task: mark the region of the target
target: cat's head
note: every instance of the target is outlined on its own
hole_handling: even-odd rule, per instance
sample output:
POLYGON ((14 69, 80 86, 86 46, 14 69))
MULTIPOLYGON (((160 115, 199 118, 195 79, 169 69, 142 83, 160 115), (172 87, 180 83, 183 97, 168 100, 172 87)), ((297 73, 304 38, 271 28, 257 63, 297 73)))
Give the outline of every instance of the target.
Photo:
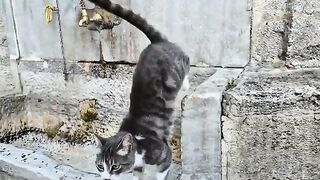
POLYGON ((115 135, 109 138, 104 138, 95 134, 97 144, 99 149, 99 153, 97 155, 95 163, 97 168, 100 173, 102 178, 106 179, 110 179, 116 177, 120 174, 130 172, 133 167, 135 159, 136 145, 133 136, 129 133, 124 132, 120 132, 115 135))

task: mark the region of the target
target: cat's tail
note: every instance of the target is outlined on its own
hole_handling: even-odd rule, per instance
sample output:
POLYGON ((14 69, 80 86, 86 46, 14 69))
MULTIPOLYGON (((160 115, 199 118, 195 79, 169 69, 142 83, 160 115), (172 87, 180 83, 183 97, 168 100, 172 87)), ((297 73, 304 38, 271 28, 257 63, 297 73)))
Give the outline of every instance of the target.
POLYGON ((132 10, 124 8, 118 4, 113 3, 109 0, 88 0, 95 4, 108 11, 118 16, 127 21, 142 31, 148 38, 151 42, 152 43, 160 42, 168 40, 162 34, 147 22, 144 18, 139 15, 134 13, 132 10))

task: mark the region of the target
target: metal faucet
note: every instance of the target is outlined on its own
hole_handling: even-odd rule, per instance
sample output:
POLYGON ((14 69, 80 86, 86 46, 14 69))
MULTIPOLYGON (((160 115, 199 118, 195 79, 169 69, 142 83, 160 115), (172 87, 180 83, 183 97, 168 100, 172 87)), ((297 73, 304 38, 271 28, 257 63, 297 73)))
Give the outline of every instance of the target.
MULTIPOLYGON (((87 11, 84 1, 85 0, 80 0, 81 16, 80 20, 79 21, 79 26, 82 27, 86 27, 91 23, 92 23, 97 27, 93 28, 88 28, 91 30, 95 30, 95 29, 99 30, 106 29, 111 29, 115 26, 120 25, 121 21, 122 20, 118 17, 116 16, 112 17, 114 16, 110 13, 105 13, 107 14, 106 17, 103 17, 102 15, 95 11, 93 16, 90 18, 87 11)), ((101 10, 103 9, 98 9, 101 10)), ((95 9, 96 11, 96 8, 95 9)))

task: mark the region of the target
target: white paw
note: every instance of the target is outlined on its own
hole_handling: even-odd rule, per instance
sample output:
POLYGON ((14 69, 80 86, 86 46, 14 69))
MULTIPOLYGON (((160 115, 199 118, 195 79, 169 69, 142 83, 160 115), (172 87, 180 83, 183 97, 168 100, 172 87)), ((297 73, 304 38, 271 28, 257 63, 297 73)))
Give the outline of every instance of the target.
POLYGON ((189 89, 190 87, 190 85, 188 75, 186 75, 183 82, 182 86, 182 90, 185 91, 189 89))
POLYGON ((163 172, 159 173, 157 173, 157 180, 165 180, 166 177, 168 173, 169 169, 169 168, 163 172))

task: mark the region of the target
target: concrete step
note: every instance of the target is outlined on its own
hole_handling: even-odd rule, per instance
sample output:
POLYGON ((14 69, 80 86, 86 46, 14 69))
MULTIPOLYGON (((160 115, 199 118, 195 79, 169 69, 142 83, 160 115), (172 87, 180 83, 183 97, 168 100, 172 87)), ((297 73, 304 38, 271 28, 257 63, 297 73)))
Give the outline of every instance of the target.
MULTIPOLYGON (((3 168, 2 171, 28 179, 30 176, 34 180, 45 178, 56 178, 62 175, 65 179, 78 177, 82 177, 86 179, 100 179, 94 164, 96 149, 93 145, 89 143, 82 145, 72 145, 64 142, 60 135, 52 139, 48 138, 45 134, 35 134, 31 133, 14 141, 10 145, 2 144, 2 146, 11 151, 4 154, 2 153, 0 167, 9 167, 18 171, 10 172, 10 168, 3 168), (35 154, 25 160, 21 161, 21 154, 31 154, 30 151, 35 151, 35 154), (57 173, 51 172, 51 168, 57 166, 57 173), (33 158, 42 159, 41 161, 34 161, 33 158), (42 166, 44 161, 47 166, 42 166)), ((37 71, 36 65, 42 67, 40 63, 35 63, 29 70, 28 67, 21 68, 24 75, 25 89, 29 89, 31 93, 27 93, 26 97, 27 101, 22 103, 27 106, 22 116, 23 122, 34 122, 33 125, 38 125, 35 127, 42 127, 42 122, 48 116, 42 116, 43 112, 49 112, 54 114, 54 117, 59 117, 59 121, 63 121, 65 125, 74 129, 79 128, 75 122, 80 122, 75 113, 79 110, 77 106, 78 101, 71 99, 66 96, 66 90, 64 86, 58 86, 52 89, 50 82, 60 81, 56 84, 62 84, 63 78, 55 79, 53 77, 52 81, 37 81, 37 85, 32 84, 34 80, 35 75, 33 71, 37 71), (59 102, 59 109, 49 99, 54 99, 59 102), (68 106, 72 107, 72 112, 70 108, 68 113, 63 112, 68 106), (69 121, 70 113, 72 119, 69 121), (46 95, 41 92, 48 92, 46 95), (46 99, 40 101, 36 99, 46 99), (37 87, 33 91, 33 87, 37 87), (51 108, 53 106, 56 108, 51 108)), ((177 109, 174 117, 178 125, 181 118, 181 100, 186 94, 191 93, 200 85, 215 73, 217 69, 209 68, 191 68, 191 87, 188 91, 180 92, 177 101, 177 109)), ((101 94, 103 86, 96 89, 90 89, 90 96, 97 97, 98 102, 110 103, 115 101, 119 104, 119 108, 124 112, 123 106, 128 100, 119 102, 115 99, 110 99, 109 96, 105 96, 105 92, 101 94)), ((100 84, 108 84, 113 86, 122 79, 116 77, 108 82, 104 79, 91 77, 88 81, 81 75, 76 73, 74 76, 84 80, 82 81, 89 84, 92 81, 99 81, 100 84)), ((170 175, 167 179, 172 180, 180 179, 181 173, 181 164, 173 163, 170 175)), ((58 72, 52 70, 47 72, 42 72, 46 77, 63 76, 58 72)), ((66 86, 75 87, 79 87, 79 81, 68 81, 66 86)), ((109 113, 118 114, 119 112, 113 109, 102 107, 106 109, 97 109, 101 112, 109 111, 109 113)), ((6 118, 1 120, 1 123, 8 121, 10 123, 15 122, 20 123, 18 119, 6 118)), ((106 122, 116 123, 120 117, 112 120, 109 115, 108 121, 104 120, 106 122)), ((128 96, 129 90, 121 92, 120 95, 128 96)), ((81 100, 82 94, 74 94, 73 96, 81 100)), ((153 179, 149 172, 146 178, 148 180, 153 179)), ((86 96, 87 92, 83 91, 83 96, 86 96)), ((100 121, 97 121, 96 124, 101 126, 100 121)), ((178 134, 181 133, 179 128, 177 130, 178 134)), ((121 73, 124 68, 120 67, 121 73)), ((82 82, 82 89, 85 85, 82 82)), ((124 177, 127 180, 131 177, 124 177)), ((126 84, 130 84, 129 79, 126 84)), ((119 97, 119 92, 115 94, 119 97)), ((125 76, 131 76, 130 74, 125 76)), ((74 93, 73 91, 68 93, 74 93)))
POLYGON ((182 122, 182 134, 181 138, 182 144, 182 180, 221 180, 221 107, 222 95, 227 86, 228 82, 233 78, 236 78, 242 71, 242 69, 218 69, 216 73, 210 77, 196 88, 194 92, 186 97, 183 103, 182 122))
POLYGON ((255 179, 320 179, 320 155, 319 147, 320 137, 320 115, 320 69, 301 68, 303 69, 261 69, 256 72, 249 71, 242 74, 241 78, 238 78, 236 87, 226 92, 223 105, 224 115, 222 118, 223 126, 223 137, 222 141, 223 161, 223 180, 232 179, 240 180, 255 179))

